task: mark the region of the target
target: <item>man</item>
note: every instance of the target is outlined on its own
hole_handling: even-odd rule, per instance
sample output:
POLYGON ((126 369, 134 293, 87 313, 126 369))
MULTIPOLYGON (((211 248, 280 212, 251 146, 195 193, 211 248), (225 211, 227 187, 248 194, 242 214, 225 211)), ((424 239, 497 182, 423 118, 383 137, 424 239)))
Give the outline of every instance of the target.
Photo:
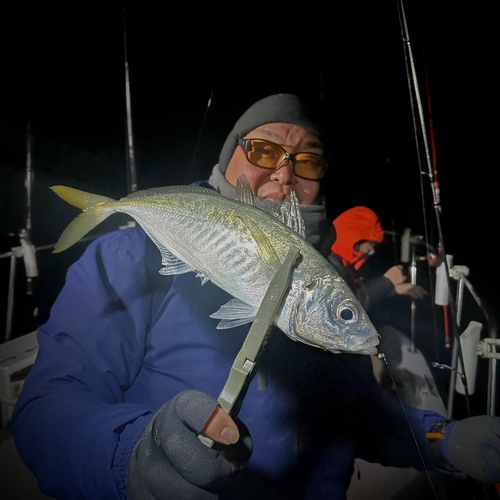
MULTIPOLYGON (((424 432, 444 418, 436 413, 415 411, 383 397, 373 377, 368 355, 335 355, 291 340, 277 330, 270 335, 255 378, 248 390, 239 415, 251 434, 254 450, 246 466, 225 460, 225 447, 219 453, 198 440, 199 432, 225 446, 236 443, 241 433, 233 420, 218 407, 215 398, 219 395, 248 330, 248 325, 226 331, 216 329, 217 321, 208 316, 230 298, 210 282, 202 286, 194 272, 171 277, 159 276, 160 253, 140 227, 114 232, 92 243, 79 261, 69 269, 65 286, 53 307, 50 320, 39 331, 40 354, 27 379, 13 418, 13 431, 21 457, 37 477, 42 491, 56 498, 205 499, 294 499, 345 498, 355 459, 358 455, 382 463, 444 471, 453 467, 445 458, 437 465, 424 432)), ((249 180, 259 207, 272 213, 292 188, 303 206, 309 241, 320 245, 324 208, 320 202, 320 181, 326 169, 322 133, 296 95, 279 94, 256 102, 238 121, 226 141, 208 184, 226 196, 235 197, 235 180, 243 173, 249 180)))

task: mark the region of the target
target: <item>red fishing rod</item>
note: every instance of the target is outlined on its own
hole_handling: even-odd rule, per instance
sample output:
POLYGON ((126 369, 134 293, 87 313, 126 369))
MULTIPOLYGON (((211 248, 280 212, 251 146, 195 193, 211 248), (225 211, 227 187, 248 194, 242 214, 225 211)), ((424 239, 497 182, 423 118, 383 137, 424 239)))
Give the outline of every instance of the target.
MULTIPOLYGON (((451 348, 450 336, 449 311, 449 286, 445 273, 448 272, 452 264, 451 256, 447 256, 444 252, 441 240, 438 245, 440 265, 437 271, 435 304, 442 306, 443 318, 444 340, 446 349, 451 348), (439 285, 442 285, 442 290, 440 295, 439 285), (443 257, 446 261, 446 265, 442 262, 443 257)), ((440 187, 438 177, 436 143, 435 139, 433 113, 431 102, 430 81, 424 47, 422 51, 424 66, 424 76, 425 78, 427 110, 429 127, 429 135, 431 146, 430 166, 432 167, 432 185, 436 200, 439 205, 440 201, 440 187)))

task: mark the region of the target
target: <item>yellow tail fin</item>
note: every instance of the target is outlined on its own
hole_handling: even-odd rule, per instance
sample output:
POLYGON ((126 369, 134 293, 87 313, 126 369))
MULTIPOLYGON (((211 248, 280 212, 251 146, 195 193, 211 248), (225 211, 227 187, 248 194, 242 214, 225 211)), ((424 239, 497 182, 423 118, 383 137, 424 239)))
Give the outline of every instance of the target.
POLYGON ((114 212, 114 205, 116 201, 108 197, 94 194, 65 186, 58 185, 50 188, 64 200, 75 207, 80 208, 83 212, 71 222, 63 232, 52 253, 58 253, 64 251, 78 241, 89 232, 102 222, 114 212))
POLYGON ((59 196, 68 203, 82 210, 86 210, 94 207, 100 203, 105 202, 115 202, 112 198, 87 192, 66 186, 57 185, 50 188, 59 196))

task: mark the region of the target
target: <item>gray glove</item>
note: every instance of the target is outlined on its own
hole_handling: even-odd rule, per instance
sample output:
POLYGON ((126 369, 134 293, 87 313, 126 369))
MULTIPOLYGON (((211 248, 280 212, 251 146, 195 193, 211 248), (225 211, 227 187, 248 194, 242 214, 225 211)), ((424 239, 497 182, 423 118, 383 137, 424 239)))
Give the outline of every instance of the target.
POLYGON ((181 393, 160 408, 153 416, 144 430, 132 453, 127 472, 127 491, 129 500, 213 500, 217 499, 214 489, 218 482, 231 476, 233 467, 216 450, 208 447, 199 440, 198 433, 202 431, 217 407, 217 401, 209 395, 200 391, 189 390, 181 393))
POLYGON ((416 284, 409 288, 400 294, 409 297, 412 299, 421 299, 427 296, 428 296, 428 292, 421 286, 416 284))
POLYGON ((457 469, 478 480, 485 483, 495 483, 500 482, 500 418, 492 416, 482 415, 467 418, 448 424, 449 431, 445 426, 445 434, 447 442, 447 450, 450 461, 457 469))

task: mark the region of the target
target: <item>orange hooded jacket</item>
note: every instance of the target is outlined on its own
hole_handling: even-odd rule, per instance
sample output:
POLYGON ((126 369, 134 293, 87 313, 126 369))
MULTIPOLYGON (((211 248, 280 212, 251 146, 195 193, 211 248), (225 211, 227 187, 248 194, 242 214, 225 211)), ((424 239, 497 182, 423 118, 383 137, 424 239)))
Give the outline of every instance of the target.
POLYGON ((351 265, 357 270, 366 262, 366 255, 354 248, 356 244, 363 241, 369 241, 377 243, 383 242, 384 238, 384 234, 381 225, 375 212, 367 207, 361 206, 356 206, 341 213, 333 222, 336 232, 336 239, 330 250, 341 257, 343 262, 344 266, 351 265))

